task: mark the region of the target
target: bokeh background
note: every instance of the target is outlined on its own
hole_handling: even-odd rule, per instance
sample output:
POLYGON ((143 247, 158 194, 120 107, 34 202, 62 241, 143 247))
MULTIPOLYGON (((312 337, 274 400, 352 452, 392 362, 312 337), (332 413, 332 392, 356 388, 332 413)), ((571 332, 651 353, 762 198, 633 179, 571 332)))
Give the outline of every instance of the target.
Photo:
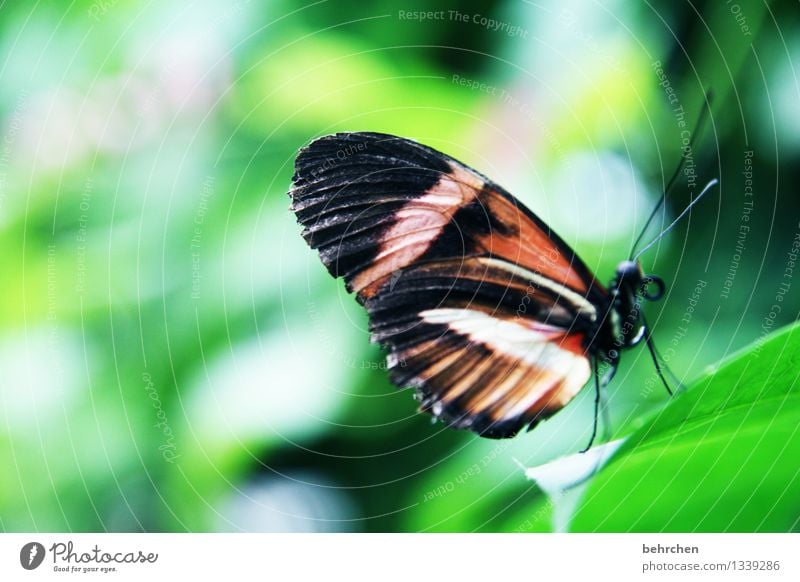
MULTIPOLYGON (((286 196, 296 150, 315 137, 336 131, 372 130, 410 136, 471 164, 511 190, 568 241, 604 281, 611 278, 682 155, 691 157, 658 222, 671 219, 715 176, 722 184, 643 261, 669 282, 667 298, 647 311, 674 375, 686 382, 731 352, 798 318, 797 289, 779 290, 798 225, 800 168, 800 16, 795 2, 488 1, 480 2, 186 1, 47 1, 0 4, 0 466, 0 530, 11 531, 525 531, 532 501, 543 494, 521 470, 582 449, 590 435, 594 395, 588 389, 554 419, 511 441, 490 441, 446 428, 417 413, 412 395, 389 385, 380 351, 369 343, 365 315, 301 239, 286 196), (688 155, 682 148, 710 89, 715 95, 704 131, 688 155), (781 311, 771 309, 782 292, 781 311)), ((626 352, 623 367, 607 394, 611 438, 627 434, 667 401, 645 351, 626 352)))

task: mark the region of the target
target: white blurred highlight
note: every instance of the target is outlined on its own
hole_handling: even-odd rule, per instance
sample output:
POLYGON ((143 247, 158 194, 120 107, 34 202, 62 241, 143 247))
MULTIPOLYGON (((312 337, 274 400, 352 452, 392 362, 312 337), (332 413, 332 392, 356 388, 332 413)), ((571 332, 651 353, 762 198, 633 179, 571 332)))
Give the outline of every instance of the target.
POLYGON ((63 328, 30 328, 26 333, 7 336, 0 340, 0 410, 5 425, 10 432, 17 433, 29 439, 33 437, 30 430, 48 430, 51 426, 50 421, 63 414, 64 407, 71 403, 82 388, 82 372, 84 356, 79 339, 63 328))
POLYGON ((558 532, 567 532, 572 518, 593 475, 602 469, 626 439, 619 439, 592 448, 585 452, 562 457, 539 466, 529 468, 525 468, 525 475, 536 483, 547 495, 553 507, 553 531, 558 532))
POLYGON ((300 532, 304 533, 349 531, 353 528, 349 525, 356 516, 353 505, 347 495, 316 474, 299 473, 285 477, 263 477, 237 491, 230 494, 219 507, 216 527, 217 531, 271 532, 300 532))
POLYGON ((637 231, 630 224, 642 224, 654 202, 628 160, 609 152, 586 152, 573 153, 567 158, 566 163, 560 166, 549 188, 548 214, 553 223, 561 225, 568 239, 598 241, 613 241, 621 239, 637 231))
POLYGON ((207 363, 207 377, 201 377, 189 391, 193 399, 189 408, 190 419, 196 432, 217 443, 234 440, 253 441, 308 438, 329 428, 343 397, 341 387, 346 385, 350 368, 340 361, 325 342, 346 343, 345 338, 322 338, 312 327, 294 328, 290 336, 283 328, 235 345, 207 363))

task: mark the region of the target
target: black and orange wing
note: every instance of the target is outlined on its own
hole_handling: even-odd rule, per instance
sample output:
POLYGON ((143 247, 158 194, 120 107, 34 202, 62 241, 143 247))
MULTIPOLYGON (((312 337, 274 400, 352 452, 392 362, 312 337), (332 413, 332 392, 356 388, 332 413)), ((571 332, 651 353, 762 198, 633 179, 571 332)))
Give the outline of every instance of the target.
POLYGON ((387 349, 391 380, 399 386, 417 388, 424 409, 455 427, 468 428, 485 437, 506 438, 563 408, 589 379, 588 336, 598 317, 598 306, 608 295, 573 251, 538 218, 501 187, 456 160, 416 142, 390 135, 371 133, 344 133, 319 138, 298 153, 290 197, 304 236, 334 277, 342 277, 369 313, 372 338, 387 349))

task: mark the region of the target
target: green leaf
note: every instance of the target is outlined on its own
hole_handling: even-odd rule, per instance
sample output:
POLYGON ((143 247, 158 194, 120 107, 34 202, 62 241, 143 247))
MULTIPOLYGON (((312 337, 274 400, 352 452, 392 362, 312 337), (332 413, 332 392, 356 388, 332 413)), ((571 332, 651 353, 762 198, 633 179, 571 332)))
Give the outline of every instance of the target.
POLYGON ((630 438, 591 485, 572 522, 572 531, 728 532, 797 531, 800 514, 800 389, 797 382, 800 363, 800 325, 794 324, 739 352, 707 372, 630 438))

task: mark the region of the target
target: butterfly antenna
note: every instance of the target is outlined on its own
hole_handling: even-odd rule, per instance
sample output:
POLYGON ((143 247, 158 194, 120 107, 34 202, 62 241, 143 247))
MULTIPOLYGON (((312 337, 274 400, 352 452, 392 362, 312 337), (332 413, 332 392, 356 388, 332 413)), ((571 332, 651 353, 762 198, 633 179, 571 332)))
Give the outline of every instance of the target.
POLYGON ((630 259, 635 262, 642 254, 648 250, 665 236, 671 229, 675 227, 686 214, 690 211, 692 207, 700 201, 710 189, 719 183, 719 179, 715 178, 708 182, 699 195, 691 201, 676 219, 649 243, 646 245, 630 259))
MULTIPOLYGON (((676 183, 678 178, 684 167, 686 162, 686 155, 681 155, 677 166, 666 186, 663 194, 649 216, 638 236, 632 246, 629 256, 633 257, 637 247, 640 243, 655 217, 664 205, 668 195, 676 183)), ((713 92, 709 89, 705 95, 705 99, 704 106, 699 113, 687 147, 688 150, 692 150, 696 140, 707 117, 710 111, 711 105, 713 98, 713 92)))

